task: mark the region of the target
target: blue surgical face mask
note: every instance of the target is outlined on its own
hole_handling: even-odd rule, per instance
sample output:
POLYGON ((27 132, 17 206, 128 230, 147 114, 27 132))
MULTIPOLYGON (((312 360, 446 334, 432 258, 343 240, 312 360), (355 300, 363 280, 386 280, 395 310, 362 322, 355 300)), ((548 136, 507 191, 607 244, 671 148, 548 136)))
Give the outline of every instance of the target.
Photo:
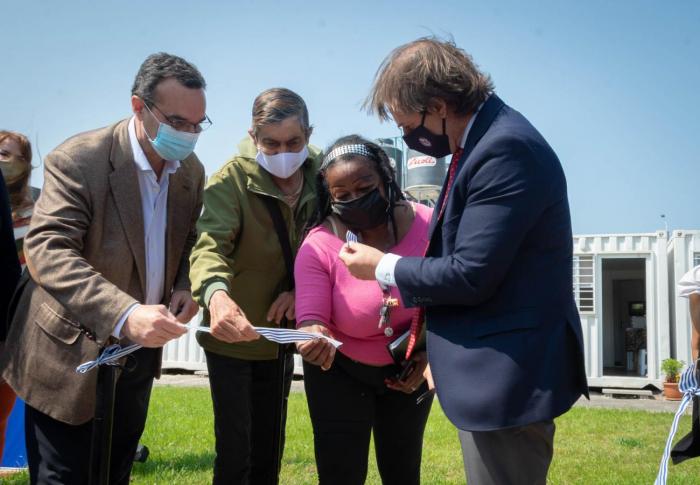
MULTIPOLYGON (((144 132, 151 143, 155 151, 165 160, 171 161, 182 160, 186 158, 193 153, 199 134, 199 133, 182 132, 175 129, 169 125, 159 121, 159 127, 154 140, 150 137, 144 127, 144 132)), ((153 117, 155 117, 150 109, 144 104, 153 117)))

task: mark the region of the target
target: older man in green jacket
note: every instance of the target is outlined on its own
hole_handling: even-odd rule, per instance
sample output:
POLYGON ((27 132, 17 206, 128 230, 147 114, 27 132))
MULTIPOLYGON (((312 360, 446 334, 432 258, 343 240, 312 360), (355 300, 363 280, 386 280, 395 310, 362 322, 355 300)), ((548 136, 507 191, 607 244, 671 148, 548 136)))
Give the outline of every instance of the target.
MULTIPOLYGON (((204 211, 198 223, 199 238, 191 256, 191 278, 193 295, 204 309, 204 324, 211 326, 211 334, 199 334, 198 339, 206 354, 215 416, 216 454, 213 483, 276 483, 280 457, 274 446, 276 406, 281 405, 274 392, 285 384, 284 403, 288 395, 293 361, 288 354, 285 375, 280 375, 278 360, 279 345, 258 337, 252 326, 275 326, 294 319, 294 293, 290 285, 280 239, 265 199, 272 200, 279 208, 292 252, 296 253, 301 241, 303 229, 315 210, 315 178, 320 161, 320 151, 307 145, 311 132, 306 105, 298 95, 286 89, 276 88, 261 93, 254 102, 252 126, 248 137, 239 144, 239 153, 210 178, 204 193, 204 211)), ((282 424, 286 414, 286 406, 282 413, 282 424)))

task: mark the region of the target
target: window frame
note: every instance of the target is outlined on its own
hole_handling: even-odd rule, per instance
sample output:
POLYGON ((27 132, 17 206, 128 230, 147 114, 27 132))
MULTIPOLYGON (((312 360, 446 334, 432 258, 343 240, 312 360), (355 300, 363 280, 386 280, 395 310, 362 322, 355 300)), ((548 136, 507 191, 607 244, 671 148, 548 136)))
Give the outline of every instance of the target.
POLYGON ((574 296, 579 313, 584 314, 596 314, 596 302, 595 285, 596 281, 595 270, 595 255, 583 254, 573 256, 573 288, 574 296), (581 303, 583 302, 591 302, 589 303, 581 303))

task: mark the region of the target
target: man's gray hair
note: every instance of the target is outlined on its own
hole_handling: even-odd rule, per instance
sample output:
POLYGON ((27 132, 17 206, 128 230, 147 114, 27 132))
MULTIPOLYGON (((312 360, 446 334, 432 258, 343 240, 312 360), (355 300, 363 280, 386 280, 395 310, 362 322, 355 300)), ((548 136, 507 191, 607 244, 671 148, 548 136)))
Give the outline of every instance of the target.
POLYGON ((383 120, 391 119, 390 110, 406 113, 424 112, 435 99, 441 99, 458 114, 464 115, 475 111, 494 89, 490 77, 479 70, 468 53, 457 47, 453 41, 446 41, 433 37, 425 37, 401 46, 393 50, 384 60, 377 71, 372 88, 362 106, 371 114, 376 114, 383 120))
POLYGON ((259 128, 265 125, 277 123, 281 122, 290 117, 297 117, 303 129, 308 136, 310 133, 311 127, 309 123, 309 116, 307 107, 303 99, 297 93, 285 88, 272 88, 264 91, 257 96, 253 104, 252 113, 252 131, 256 136, 259 128))
POLYGON ((155 101, 155 88, 163 81, 170 78, 176 79, 182 85, 191 89, 206 89, 206 83, 203 77, 197 68, 192 64, 180 57, 166 53, 160 52, 147 57, 140 67, 133 84, 131 93, 141 98, 147 105, 153 105, 155 101))

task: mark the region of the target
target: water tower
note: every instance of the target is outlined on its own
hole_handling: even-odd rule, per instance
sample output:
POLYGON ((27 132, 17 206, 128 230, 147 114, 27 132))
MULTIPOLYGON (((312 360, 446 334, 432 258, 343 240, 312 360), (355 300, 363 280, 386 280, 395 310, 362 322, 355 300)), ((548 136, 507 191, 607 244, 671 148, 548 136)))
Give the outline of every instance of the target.
POLYGON ((437 200, 442 186, 445 180, 446 173, 449 166, 449 157, 437 158, 433 157, 414 150, 408 149, 406 159, 403 190, 411 199, 433 206, 437 200))

